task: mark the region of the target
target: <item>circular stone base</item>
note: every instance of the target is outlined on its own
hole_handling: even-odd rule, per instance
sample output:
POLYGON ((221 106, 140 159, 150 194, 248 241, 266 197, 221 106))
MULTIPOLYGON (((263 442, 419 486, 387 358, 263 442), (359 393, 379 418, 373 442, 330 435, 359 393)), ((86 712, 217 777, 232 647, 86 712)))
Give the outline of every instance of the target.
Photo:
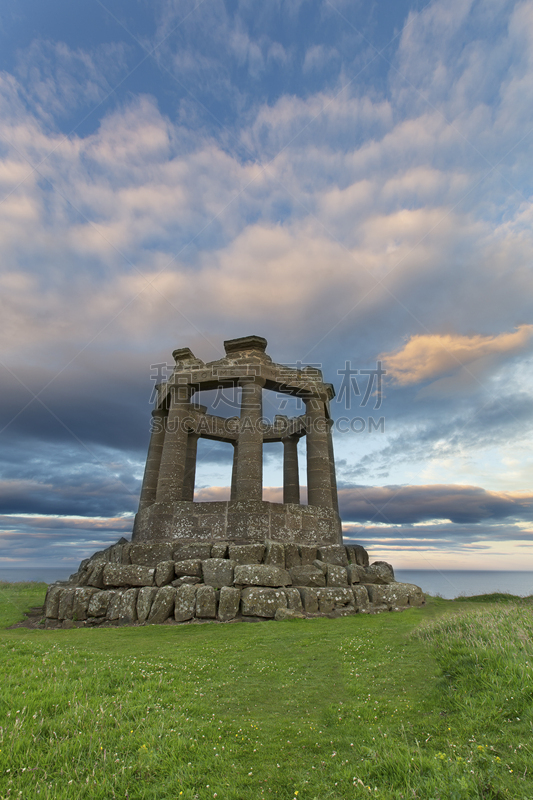
POLYGON ((240 620, 271 619, 279 620, 307 616, 333 616, 403 609, 424 604, 425 598, 418 586, 395 582, 393 568, 384 562, 369 563, 368 554, 361 545, 289 543, 272 541, 246 543, 218 541, 176 540, 136 543, 124 540, 82 562, 78 571, 66 582, 53 584, 48 590, 45 603, 46 627, 70 627, 80 625, 163 624, 214 620, 225 622, 240 620))

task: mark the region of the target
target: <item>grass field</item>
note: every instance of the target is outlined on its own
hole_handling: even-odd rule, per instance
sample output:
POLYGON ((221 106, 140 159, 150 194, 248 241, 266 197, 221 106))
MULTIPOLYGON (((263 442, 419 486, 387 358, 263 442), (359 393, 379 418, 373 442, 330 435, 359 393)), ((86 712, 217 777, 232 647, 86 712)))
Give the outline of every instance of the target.
POLYGON ((22 611, 43 601, 45 586, 41 584, 0 584, 0 798, 153 798, 159 800, 244 800, 269 797, 284 800, 325 800, 329 798, 422 798, 426 800, 498 799, 533 800, 533 606, 525 601, 486 597, 479 602, 431 599, 426 607, 401 613, 246 624, 203 624, 47 631, 5 627, 22 618, 22 611))

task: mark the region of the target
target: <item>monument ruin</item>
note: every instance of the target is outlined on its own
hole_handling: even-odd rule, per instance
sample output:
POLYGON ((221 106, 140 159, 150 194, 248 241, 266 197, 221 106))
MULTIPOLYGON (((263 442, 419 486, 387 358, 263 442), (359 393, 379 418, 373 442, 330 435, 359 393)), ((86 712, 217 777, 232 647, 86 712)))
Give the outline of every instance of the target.
POLYGON ((130 542, 125 539, 85 560, 68 582, 49 586, 45 606, 47 627, 80 625, 166 623, 206 620, 230 621, 399 610, 425 602, 418 586, 395 582, 393 568, 384 562, 369 563, 368 554, 361 545, 344 545, 339 513, 329 404, 335 393, 332 385, 324 382, 321 370, 308 366, 302 368, 276 364, 266 353, 267 341, 258 335, 224 341, 225 357, 206 364, 185 347, 174 351, 175 368, 169 379, 157 387, 157 400, 152 415, 152 430, 138 510, 130 542), (230 500, 200 503, 194 500, 198 438, 224 442, 234 448, 230 500), (283 503, 263 501, 263 444, 271 442, 283 443, 283 503), (215 389, 239 393, 241 415, 227 418, 207 413, 207 408, 194 402, 197 393, 215 389), (263 414, 263 392, 300 398, 306 413, 292 418, 278 414, 270 422, 263 414), (307 470, 307 504, 301 504, 297 446, 305 437, 307 470))

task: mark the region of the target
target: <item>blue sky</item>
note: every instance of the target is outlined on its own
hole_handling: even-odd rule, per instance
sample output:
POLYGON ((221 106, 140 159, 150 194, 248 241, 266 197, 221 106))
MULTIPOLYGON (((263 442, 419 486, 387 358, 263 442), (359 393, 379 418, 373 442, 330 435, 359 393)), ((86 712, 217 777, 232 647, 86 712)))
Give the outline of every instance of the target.
MULTIPOLYGON (((532 282, 533 2, 287 0, 278 2, 101 2, 94 0, 4 2, 0 20, 0 376, 0 566, 70 565, 129 531, 137 503, 149 433, 150 400, 158 364, 170 362, 173 348, 187 346, 203 360, 221 357, 223 339, 256 333, 269 339, 268 353, 279 363, 319 363, 339 393, 333 407, 335 419, 361 417, 365 431, 340 423, 334 436, 345 534, 398 567, 533 570, 532 414, 532 282), (373 369, 379 360, 387 371, 380 408, 374 395, 361 407, 366 381, 356 375, 361 395, 342 393, 343 369, 373 369), (370 430, 369 418, 384 419, 384 429, 370 430)), ((197 496, 222 497, 230 480, 227 449, 202 442, 197 496)), ((265 447, 265 497, 279 497, 280 452, 265 447)))

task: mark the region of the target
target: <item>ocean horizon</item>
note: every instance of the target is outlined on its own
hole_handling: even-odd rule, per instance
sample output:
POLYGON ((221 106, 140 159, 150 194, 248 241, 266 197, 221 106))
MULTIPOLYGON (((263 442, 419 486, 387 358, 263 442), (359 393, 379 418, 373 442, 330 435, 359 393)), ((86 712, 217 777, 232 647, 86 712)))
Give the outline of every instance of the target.
MULTIPOLYGON (((495 592, 507 593, 524 597, 533 594, 533 571, 464 570, 411 570, 397 569, 395 573, 397 581, 416 584, 426 593, 435 596, 451 599, 461 596, 488 594, 495 592)), ((72 573, 76 571, 76 566, 69 568, 60 567, 10 568, 0 568, 0 582, 44 582, 49 584, 61 580, 67 580, 72 573)))

